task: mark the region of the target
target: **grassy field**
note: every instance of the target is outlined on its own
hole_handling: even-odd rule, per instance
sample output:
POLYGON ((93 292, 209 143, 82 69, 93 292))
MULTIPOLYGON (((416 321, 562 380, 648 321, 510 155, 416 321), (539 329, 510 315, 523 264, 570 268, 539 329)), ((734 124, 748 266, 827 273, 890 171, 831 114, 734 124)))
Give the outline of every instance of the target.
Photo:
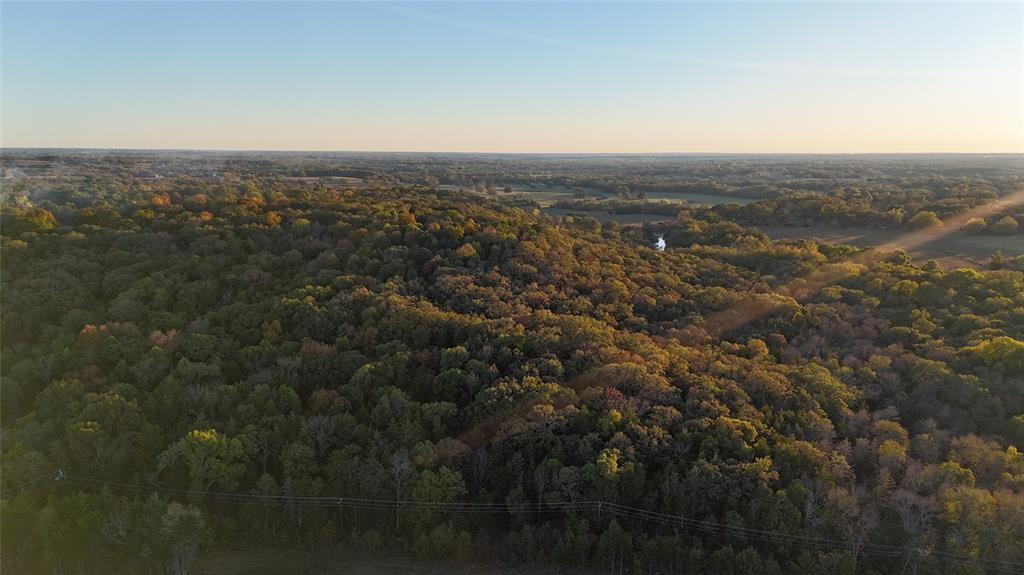
POLYGON ((694 204, 707 205, 715 205, 729 203, 734 203, 743 205, 758 201, 757 199, 731 196, 695 193, 654 192, 646 194, 646 199, 651 200, 659 200, 682 201, 694 204))
MULTIPOLYGON (((964 267, 985 267, 992 253, 999 250, 1006 256, 1016 256, 1024 254, 1024 235, 1002 236, 979 236, 969 235, 959 230, 955 230, 930 242, 909 250, 909 255, 919 261, 934 259, 947 268, 964 267)), ((760 226, 761 231, 773 238, 814 239, 835 243, 851 244, 860 247, 872 247, 896 241, 906 236, 907 232, 899 230, 883 230, 871 228, 848 228, 760 226)))
POLYGON ((674 220, 674 217, 658 214, 645 214, 641 213, 633 214, 613 214, 608 212, 598 211, 583 211, 561 208, 543 207, 543 212, 548 215, 557 216, 576 215, 593 218, 603 223, 609 221, 615 221, 622 225, 632 225, 645 223, 670 222, 674 220))
MULTIPOLYGON (((674 217, 657 214, 615 214, 603 211, 583 211, 552 207, 555 202, 574 198, 575 188, 560 186, 527 186, 515 184, 510 186, 512 193, 504 193, 504 185, 493 186, 498 190, 497 195, 486 195, 498 199, 527 199, 536 202, 546 214, 563 216, 578 214, 594 218, 601 222, 615 221, 623 225, 635 225, 645 223, 655 223, 673 221, 674 217)), ((656 200, 682 202, 705 205, 712 205, 724 203, 733 203, 746 204, 757 200, 746 198, 737 198, 695 193, 656 193, 647 195, 647 200, 656 200)), ((583 188, 587 199, 605 200, 611 198, 609 194, 595 189, 583 188)), ((471 193, 480 194, 471 186, 441 185, 441 189, 460 190, 471 193)))
MULTIPOLYGON (((497 198, 526 198, 537 202, 543 207, 547 207, 559 200, 572 199, 576 188, 561 186, 526 186, 518 184, 509 185, 512 191, 511 195, 504 193, 504 184, 494 185, 498 191, 497 198)), ((682 193, 661 192, 647 194, 646 199, 651 200, 662 200, 682 202, 704 205, 714 205, 728 203, 747 204, 758 200, 751 198, 734 197, 696 193, 682 193)), ((612 194, 591 188, 583 188, 587 199, 603 200, 613 198, 612 194)), ((474 187, 470 186, 442 185, 441 189, 456 190, 462 190, 472 193, 477 193, 474 187)))
MULTIPOLYGON (((525 198, 536 202, 542 207, 548 207, 558 200, 571 199, 574 195, 574 188, 559 186, 526 186, 518 184, 509 185, 513 193, 504 193, 505 184, 493 186, 499 192, 494 196, 483 194, 478 194, 494 198, 515 199, 525 198)), ((598 190, 590 188, 583 188, 587 198, 596 199, 608 199, 608 195, 598 190)), ((477 194, 475 186, 441 185, 440 189, 453 190, 462 190, 466 192, 477 194)))
POLYGON ((321 182, 327 184, 350 186, 358 187, 365 183, 365 179, 345 176, 282 176, 282 179, 294 181, 299 181, 307 183, 312 183, 321 182))

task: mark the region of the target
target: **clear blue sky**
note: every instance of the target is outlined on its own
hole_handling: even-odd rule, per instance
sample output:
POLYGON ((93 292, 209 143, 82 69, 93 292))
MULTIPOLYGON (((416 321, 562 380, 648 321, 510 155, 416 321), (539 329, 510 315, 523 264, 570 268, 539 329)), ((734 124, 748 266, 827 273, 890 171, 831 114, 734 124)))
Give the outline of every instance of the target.
POLYGON ((791 3, 787 4, 379 3, 2 3, 2 145, 9 147, 114 147, 259 149, 574 152, 1024 152, 1022 69, 1024 7, 1019 3, 987 4, 791 3))

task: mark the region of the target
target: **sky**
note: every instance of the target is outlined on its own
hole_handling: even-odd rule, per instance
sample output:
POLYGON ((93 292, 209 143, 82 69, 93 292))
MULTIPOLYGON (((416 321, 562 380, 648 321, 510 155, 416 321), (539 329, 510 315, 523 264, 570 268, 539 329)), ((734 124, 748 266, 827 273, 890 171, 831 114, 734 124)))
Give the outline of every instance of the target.
POLYGON ((626 153, 670 152, 747 153, 1024 152, 1024 3, 615 3, 145 2, 3 2, 0 11, 0 147, 172 148, 176 149, 626 153))

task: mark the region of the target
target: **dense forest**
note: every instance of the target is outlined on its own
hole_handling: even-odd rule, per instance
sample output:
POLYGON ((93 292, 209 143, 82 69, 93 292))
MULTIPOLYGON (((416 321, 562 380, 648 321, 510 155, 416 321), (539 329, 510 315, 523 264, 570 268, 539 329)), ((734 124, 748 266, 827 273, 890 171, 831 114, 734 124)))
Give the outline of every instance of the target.
MULTIPOLYGON (((558 217, 373 169, 373 157, 333 168, 328 160, 268 160, 239 175, 222 166, 146 165, 146 174, 122 175, 111 160, 82 157, 33 159, 49 171, 5 188, 2 228, 2 566, 12 573, 190 573, 196 558, 218 549, 343 547, 357 551, 613 573, 846 574, 1020 572, 1024 565, 1024 265, 1011 258, 988 269, 944 269, 897 251, 870 257, 856 247, 801 241, 774 241, 743 224, 792 212, 790 201, 827 205, 800 218, 878 218, 932 208, 942 219, 1011 192, 1016 177, 998 173, 969 193, 889 193, 786 194, 759 202, 679 211, 665 252, 655 251, 643 229, 581 217, 558 217), (329 182, 331 177, 364 179, 361 187, 329 182), (827 207, 858 205, 856 214, 827 207)), ((723 187, 736 187, 774 165, 739 163, 723 187)), ((806 164, 791 177, 844 178, 839 168, 806 164)), ((429 171, 412 159, 428 177, 453 179, 466 158, 429 171)), ((660 163, 656 157, 633 178, 654 184, 660 163)), ((594 185, 600 177, 584 172, 571 185, 594 185)), ((993 227, 1019 211, 975 224, 993 227)), ((545 178, 569 178, 553 167, 545 178)))

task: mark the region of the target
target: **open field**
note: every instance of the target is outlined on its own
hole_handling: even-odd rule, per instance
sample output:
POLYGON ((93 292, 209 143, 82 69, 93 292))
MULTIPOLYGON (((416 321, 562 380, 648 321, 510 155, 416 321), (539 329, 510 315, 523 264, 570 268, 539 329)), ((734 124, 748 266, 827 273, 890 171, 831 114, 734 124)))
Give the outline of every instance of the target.
MULTIPOLYGON (((503 191, 506 184, 500 184, 492 186, 497 190, 497 196, 477 192, 474 186, 468 186, 446 184, 438 187, 447 190, 460 190, 471 193, 491 197, 510 199, 528 199, 536 202, 542 207, 547 207, 557 201, 572 198, 574 194, 574 188, 562 186, 557 186, 508 184, 513 193, 507 193, 503 191)), ((587 198, 604 200, 609 196, 603 192, 590 188, 583 188, 587 198)))
MULTIPOLYGON (((526 185, 516 184, 509 185, 512 191, 511 195, 503 192, 505 184, 500 184, 493 187, 498 190, 497 198, 531 199, 544 207, 548 207, 558 200, 572 199, 576 188, 563 186, 526 185)), ((645 200, 660 200, 705 205, 713 205, 729 203, 747 204, 758 200, 751 198, 684 192, 654 192, 646 194, 645 200)), ((587 199, 603 200, 613 198, 612 194, 596 189, 583 187, 587 199)), ((473 193, 477 193, 474 187, 470 186, 446 185, 440 185, 440 189, 453 190, 461 190, 473 193)))
POLYGON ((704 205, 714 205, 732 203, 743 205, 758 201, 758 199, 753 198, 684 192, 651 192, 646 194, 646 200, 658 200, 681 201, 693 204, 704 205))
MULTIPOLYGON (((618 214, 605 211, 586 211, 552 207, 556 202, 574 198, 575 188, 563 186, 547 186, 537 185, 527 186, 518 184, 510 185, 512 193, 504 193, 504 184, 494 186, 498 191, 497 195, 481 194, 472 186, 443 185, 439 187, 448 190, 458 190, 504 200, 530 200, 537 203, 546 214, 559 216, 579 215, 593 218, 601 222, 614 221, 624 225, 633 225, 647 223, 660 223, 673 221, 674 217, 661 214, 650 214, 638 213, 618 214)), ((739 198, 697 193, 673 193, 665 192, 648 194, 645 199, 705 205, 713 205, 727 203, 747 204, 757 200, 749 198, 739 198)), ((605 192, 590 188, 583 188, 587 199, 606 200, 613 197, 605 192)))
MULTIPOLYGON (((999 250, 1006 256, 1016 256, 1024 254, 1024 236, 969 235, 959 230, 955 230, 946 235, 908 251, 909 255, 919 261, 934 259, 947 268, 968 266, 973 267, 985 267, 992 253, 999 250)), ((851 228, 768 226, 759 226, 759 229, 773 239, 787 238, 794 239, 815 239, 864 247, 872 247, 899 240, 908 234, 904 231, 862 227, 851 228)))
POLYGON ((622 225, 629 225, 647 223, 669 222, 674 221, 673 217, 660 214, 647 214, 641 213, 621 214, 617 214, 601 211, 584 211, 562 208, 547 207, 542 210, 545 214, 556 216, 576 215, 580 216, 593 218, 603 223, 609 221, 615 221, 622 225))
POLYGON ((283 176, 282 179, 289 181, 294 181, 306 183, 312 183, 319 182, 327 184, 350 186, 360 186, 366 183, 366 179, 346 176, 283 176))

